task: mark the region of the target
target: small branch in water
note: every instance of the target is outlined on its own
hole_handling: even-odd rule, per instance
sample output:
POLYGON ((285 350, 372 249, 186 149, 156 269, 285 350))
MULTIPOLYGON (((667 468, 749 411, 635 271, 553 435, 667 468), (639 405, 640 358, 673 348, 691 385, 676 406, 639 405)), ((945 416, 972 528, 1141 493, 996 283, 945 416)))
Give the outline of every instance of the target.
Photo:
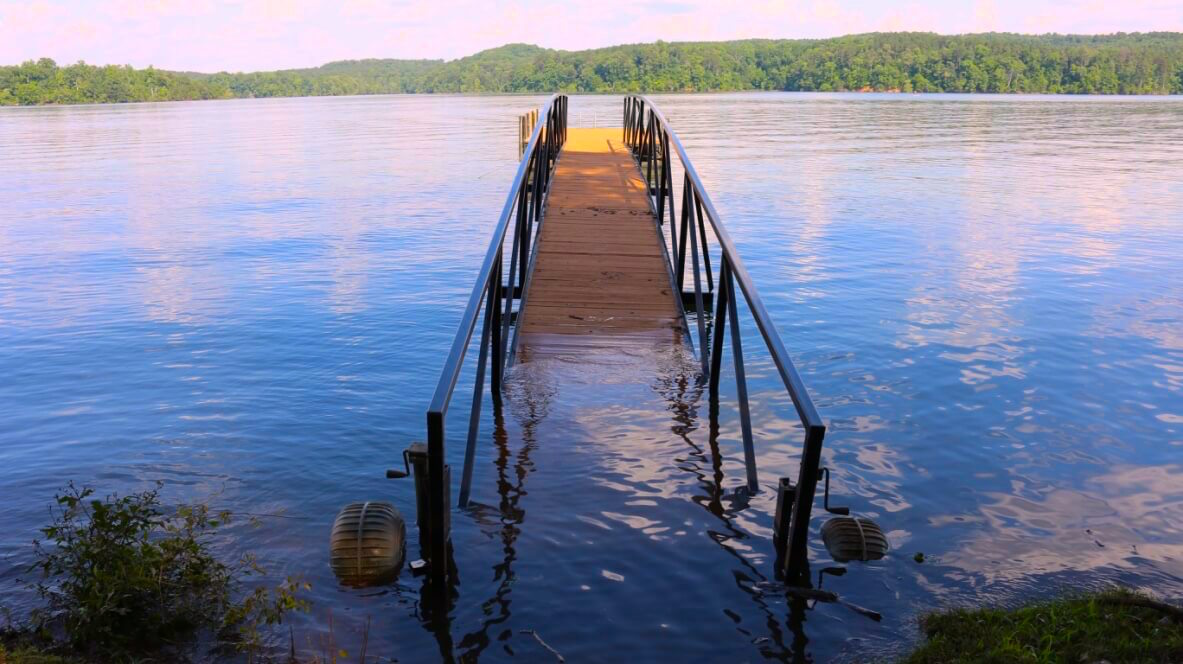
POLYGON ((367 657, 369 635, 371 626, 371 616, 367 616, 366 625, 363 635, 363 639, 361 647, 361 651, 359 661, 361 664, 365 664, 367 657))
POLYGON ((839 596, 835 593, 829 591, 810 588, 805 588, 793 586, 787 586, 785 589, 786 594, 802 599, 810 599, 822 602, 833 603, 839 601, 839 596))
POLYGON ((877 622, 882 621, 882 615, 878 612, 854 604, 843 600, 835 593, 826 590, 789 586, 785 588, 786 594, 797 598, 827 603, 838 603, 856 612, 877 622))
POLYGON ((565 662, 565 658, 556 650, 547 644, 535 630, 531 629, 520 629, 519 633, 532 635, 536 639, 539 644, 555 656, 558 662, 563 663, 565 662))

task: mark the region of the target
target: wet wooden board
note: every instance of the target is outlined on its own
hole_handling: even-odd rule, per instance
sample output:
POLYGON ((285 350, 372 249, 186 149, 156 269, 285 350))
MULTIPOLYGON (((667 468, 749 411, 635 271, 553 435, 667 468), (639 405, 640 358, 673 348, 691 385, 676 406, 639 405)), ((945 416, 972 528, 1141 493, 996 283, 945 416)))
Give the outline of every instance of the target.
POLYGON ((519 361, 572 352, 576 348, 618 348, 624 346, 676 340, 683 324, 643 181, 618 129, 570 128, 557 165, 539 235, 535 265, 521 318, 519 361))

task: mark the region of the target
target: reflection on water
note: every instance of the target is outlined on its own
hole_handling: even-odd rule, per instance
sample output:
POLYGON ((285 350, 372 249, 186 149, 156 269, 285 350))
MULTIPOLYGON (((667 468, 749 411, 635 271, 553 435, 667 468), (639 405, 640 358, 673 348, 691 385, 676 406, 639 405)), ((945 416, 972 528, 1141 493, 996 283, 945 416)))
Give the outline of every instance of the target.
MULTIPOLYGON (((208 497, 221 506, 262 515, 262 526, 234 525, 222 548, 259 550, 272 573, 309 576, 316 610, 293 625, 298 642, 316 643, 331 610, 338 642, 355 649, 370 618, 370 650, 410 661, 437 657, 540 660, 551 657, 534 635, 574 662, 627 655, 633 661, 859 658, 907 648, 917 613, 937 606, 1013 600, 1118 581, 1176 597, 1183 592, 1183 397, 1183 266, 1183 102, 1173 99, 764 94, 670 96, 659 100, 687 146, 829 426, 826 454, 838 503, 881 522, 895 547, 888 557, 824 581, 845 602, 884 613, 878 624, 848 607, 787 594, 774 578, 771 528, 776 478, 796 475, 801 428, 749 321, 745 346, 762 492, 748 496, 730 373, 716 408, 696 382, 696 363, 680 346, 520 363, 510 373, 504 405, 484 410, 471 506, 452 517, 459 584, 450 597, 425 596, 420 579, 407 574, 393 587, 362 592, 337 587, 327 566, 327 533, 337 508, 356 499, 392 499, 407 516, 414 513, 411 484, 381 478, 408 443, 423 438, 423 411, 516 160, 514 122, 532 97, 365 97, 0 110, 0 464, 1 603, 20 611, 30 603, 16 580, 55 487, 69 478, 122 492, 165 480, 170 499, 208 497)), ((575 97, 571 109, 599 119, 619 117, 619 97, 575 97)), ((459 469, 467 411, 458 407, 449 421, 451 465, 459 469)), ((815 573, 832 565, 816 537, 811 552, 815 573)))

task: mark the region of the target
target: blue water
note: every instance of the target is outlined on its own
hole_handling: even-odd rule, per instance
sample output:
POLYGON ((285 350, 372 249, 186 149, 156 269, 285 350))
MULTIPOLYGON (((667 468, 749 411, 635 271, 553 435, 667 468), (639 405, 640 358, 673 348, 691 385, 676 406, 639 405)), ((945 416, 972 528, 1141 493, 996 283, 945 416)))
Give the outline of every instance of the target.
MULTIPOLYGON (((486 407, 471 509, 452 515, 461 583, 447 621, 429 621, 415 576, 377 592, 339 588, 327 567, 327 532, 337 508, 356 499, 387 499, 413 515, 412 485, 382 479, 407 444, 424 438, 424 411, 516 163, 516 117, 539 97, 361 97, 0 110, 0 515, 0 602, 20 614, 33 600, 17 582, 56 488, 71 479, 109 493, 142 489, 162 480, 167 501, 200 499, 247 514, 218 541, 225 555, 256 550, 273 578, 300 573, 312 582, 313 612, 292 624, 300 647, 319 649, 331 617, 336 641, 354 653, 368 619, 370 652, 408 662, 453 657, 547 661, 531 629, 571 661, 629 659, 634 661, 889 658, 919 639, 914 618, 933 607, 1018 601, 1118 582, 1177 599, 1183 591, 1183 177, 1183 99, 758 93, 657 98, 683 139, 829 428, 825 449, 836 501, 883 524, 894 547, 888 557, 824 582, 845 600, 885 614, 878 624, 840 605, 789 602, 772 577, 770 489, 746 501, 731 373, 725 374, 717 452, 687 358, 655 354, 651 375, 595 373, 576 385, 511 374, 506 408, 497 417, 486 407)), ((762 487, 796 473, 800 434, 792 407, 748 323, 748 373, 762 487)), ((620 125, 619 97, 575 97, 572 124, 620 125)), ((467 372, 449 423, 457 469, 471 371, 467 372)), ((815 571, 831 564, 817 537, 811 550, 815 571)))

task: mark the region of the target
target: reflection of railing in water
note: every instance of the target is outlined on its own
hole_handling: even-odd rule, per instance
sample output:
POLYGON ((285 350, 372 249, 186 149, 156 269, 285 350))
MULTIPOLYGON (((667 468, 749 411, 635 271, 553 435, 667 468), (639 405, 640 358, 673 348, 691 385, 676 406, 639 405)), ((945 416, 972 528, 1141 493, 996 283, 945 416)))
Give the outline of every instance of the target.
POLYGON ((694 287, 693 297, 702 374, 709 380, 711 400, 717 400, 725 334, 729 326, 749 491, 759 490, 737 305, 737 283, 806 432, 799 474, 792 495, 791 517, 777 525, 777 548, 786 551, 785 568, 791 578, 808 572, 806 564, 810 516, 817 482, 825 427, 772 322, 737 251, 699 177, 674 130, 656 106, 644 96, 628 96, 624 103, 624 139, 635 155, 647 182, 659 223, 663 224, 668 210, 670 247, 668 253, 676 289, 681 290, 687 267, 687 243, 694 287), (673 159, 675 153, 684 170, 681 204, 674 204, 673 159), (718 278, 712 275, 706 223, 717 241, 720 259, 718 278), (708 312, 714 311, 713 321, 708 325, 708 312))
POLYGON ((442 593, 439 585, 428 581, 422 588, 419 618, 426 630, 434 636, 439 647, 441 661, 471 661, 477 659, 495 641, 488 635, 491 628, 507 623, 511 617, 511 595, 517 576, 513 568, 518 556, 515 546, 526 513, 520 503, 525 493, 525 480, 532 470, 530 455, 535 448, 534 428, 540 417, 535 413, 527 413, 522 424, 521 446, 515 454, 511 454, 509 435, 505 424, 501 405, 495 402, 493 406, 493 436, 496 452, 495 463, 499 501, 496 506, 471 503, 466 513, 478 524, 494 514, 500 526, 497 532, 502 545, 502 558, 492 569, 498 582, 492 595, 480 603, 483 617, 478 628, 462 635, 457 642, 453 635, 452 610, 456 598, 450 589, 442 593))
POLYGON ((765 618, 765 625, 769 628, 768 641, 759 648, 765 659, 806 662, 805 646, 808 640, 803 629, 803 618, 808 603, 790 594, 787 598, 787 618, 788 634, 782 633, 780 619, 769 602, 763 586, 770 581, 753 563, 733 547, 726 544, 727 540, 742 540, 750 536, 733 523, 737 514, 748 508, 748 495, 732 494, 739 503, 738 507, 723 505, 726 492, 723 486, 722 454, 719 446, 720 436, 718 399, 708 401, 708 432, 706 449, 693 441, 689 433, 698 425, 698 405, 704 389, 700 381, 692 383, 681 373, 672 379, 658 384, 657 389, 674 407, 670 409, 674 423, 671 430, 689 449, 688 457, 709 463, 709 476, 705 468, 684 468, 696 477, 705 494, 692 500, 718 521, 724 531, 710 538, 735 561, 739 568, 733 572, 737 584, 751 583, 745 592, 754 606, 765 618))
POLYGON ((530 264, 534 229, 541 213, 554 165, 567 134, 567 96, 553 95, 541 110, 541 119, 533 128, 451 347, 427 413, 427 479, 425 523, 420 523, 420 536, 432 580, 442 582, 448 577, 449 553, 450 472, 445 463, 445 419, 481 309, 484 315, 459 502, 462 507, 468 499, 486 370, 491 367, 490 390, 493 398, 499 401, 508 352, 510 326, 514 314, 513 303, 520 298, 530 264), (506 283, 504 246, 513 223, 513 240, 506 283))

